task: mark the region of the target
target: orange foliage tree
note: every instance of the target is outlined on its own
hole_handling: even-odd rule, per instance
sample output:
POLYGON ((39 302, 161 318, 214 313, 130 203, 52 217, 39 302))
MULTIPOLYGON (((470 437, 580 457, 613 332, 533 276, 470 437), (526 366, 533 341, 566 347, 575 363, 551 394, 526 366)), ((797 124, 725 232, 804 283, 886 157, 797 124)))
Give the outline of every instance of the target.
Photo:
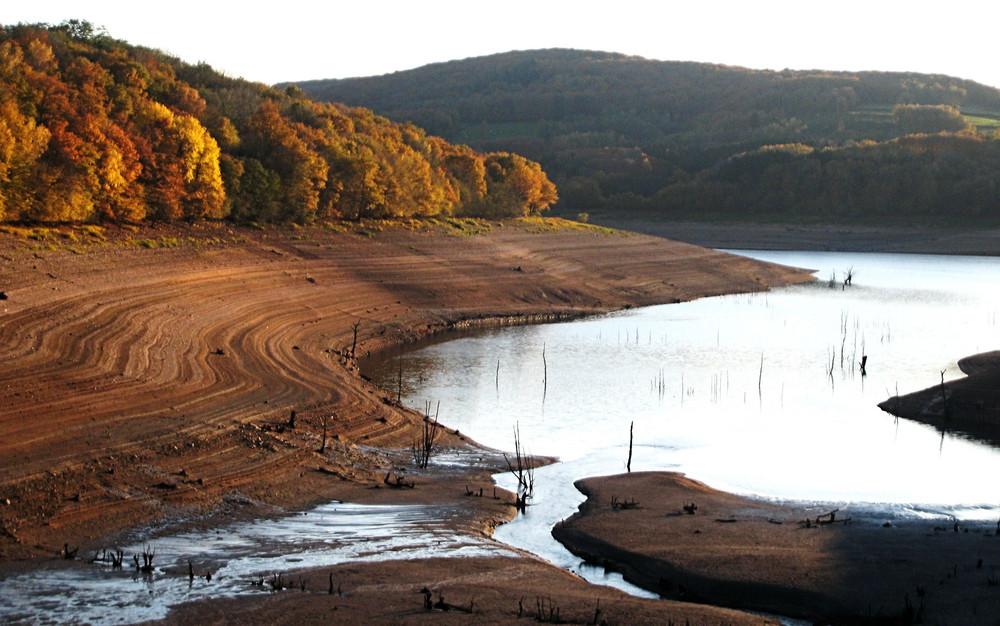
POLYGON ((367 110, 311 101, 297 88, 281 91, 220 75, 204 65, 190 66, 153 50, 134 48, 98 32, 85 22, 71 22, 57 27, 25 26, 0 27, 0 220, 53 221, 117 221, 223 219, 305 223, 324 218, 377 218, 463 214, 518 215, 543 210, 556 199, 555 189, 538 165, 515 155, 484 155, 428 135, 415 125, 394 123, 367 110))

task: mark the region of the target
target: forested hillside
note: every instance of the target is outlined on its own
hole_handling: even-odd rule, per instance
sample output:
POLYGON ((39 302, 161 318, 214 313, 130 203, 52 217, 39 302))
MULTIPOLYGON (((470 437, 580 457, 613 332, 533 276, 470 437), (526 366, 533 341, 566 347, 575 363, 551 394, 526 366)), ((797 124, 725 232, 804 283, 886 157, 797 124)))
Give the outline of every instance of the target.
POLYGON ((378 77, 298 83, 301 88, 317 98, 369 107, 381 114, 420 125, 432 133, 484 150, 512 150, 540 162, 560 190, 556 213, 612 217, 626 213, 664 218, 711 218, 799 221, 962 223, 977 224, 1000 222, 1000 143, 996 138, 1000 109, 1000 91, 970 81, 944 76, 907 73, 796 71, 759 71, 708 64, 654 61, 610 53, 564 50, 546 50, 510 53, 438 64, 378 77))
POLYGON ((496 217, 528 214, 546 209, 556 198, 555 189, 537 163, 509 153, 482 154, 429 135, 413 124, 398 124, 365 109, 311 101, 299 88, 277 89, 225 76, 204 65, 189 65, 160 52, 117 41, 85 22, 71 21, 58 26, 24 25, 0 27, 0 221, 51 222, 228 219, 243 221, 307 222, 325 218, 461 215, 496 217))

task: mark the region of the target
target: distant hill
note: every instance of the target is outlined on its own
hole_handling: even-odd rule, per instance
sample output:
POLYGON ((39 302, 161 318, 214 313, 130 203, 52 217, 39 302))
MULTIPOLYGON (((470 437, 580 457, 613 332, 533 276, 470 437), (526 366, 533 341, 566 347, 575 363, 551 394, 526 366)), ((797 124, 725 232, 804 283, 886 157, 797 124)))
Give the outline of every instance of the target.
POLYGON ((118 41, 88 23, 74 20, 58 25, 0 26, 0 221, 54 222, 228 219, 237 221, 306 222, 329 218, 373 218, 448 215, 496 217, 537 213, 556 200, 556 190, 537 163, 511 153, 482 154, 428 135, 413 124, 399 124, 361 108, 312 101, 294 87, 283 90, 227 77, 204 64, 190 65, 161 52, 118 41))
POLYGON ((912 73, 796 71, 763 71, 698 63, 654 61, 612 53, 555 49, 515 52, 437 64, 378 77, 300 82, 296 85, 318 99, 363 106, 394 119, 413 122, 435 135, 482 150, 513 151, 540 162, 558 187, 561 199, 553 211, 574 216, 579 211, 610 218, 627 213, 649 217, 860 222, 997 223, 1000 218, 1000 147, 995 136, 1000 124, 1000 90, 953 77, 912 73))

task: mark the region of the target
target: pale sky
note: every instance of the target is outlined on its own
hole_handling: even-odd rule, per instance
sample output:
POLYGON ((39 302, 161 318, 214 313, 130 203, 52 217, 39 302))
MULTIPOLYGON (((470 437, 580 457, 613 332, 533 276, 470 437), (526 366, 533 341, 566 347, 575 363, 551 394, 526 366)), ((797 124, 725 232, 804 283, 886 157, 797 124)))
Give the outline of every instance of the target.
POLYGON ((997 51, 995 30, 1000 22, 1000 2, 930 3, 889 0, 765 0, 607 1, 441 0, 257 1, 173 0, 159 4, 112 0, 22 0, 7 2, 0 10, 0 23, 37 22, 59 23, 67 19, 83 19, 105 28, 112 37, 165 51, 190 63, 205 62, 231 76, 267 83, 384 74, 432 63, 515 50, 559 47, 620 52, 653 59, 708 62, 764 69, 882 70, 948 74, 1000 88, 1000 55, 997 51))

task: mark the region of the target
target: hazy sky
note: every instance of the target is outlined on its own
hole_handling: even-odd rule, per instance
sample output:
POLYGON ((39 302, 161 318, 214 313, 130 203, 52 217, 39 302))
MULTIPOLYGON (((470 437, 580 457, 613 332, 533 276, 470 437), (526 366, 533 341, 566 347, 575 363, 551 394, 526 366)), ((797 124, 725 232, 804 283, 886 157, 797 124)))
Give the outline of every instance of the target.
POLYGON ((37 22, 58 23, 66 19, 84 19, 105 28, 112 37, 163 50, 190 62, 204 61, 227 74, 265 83, 382 74, 436 62, 513 50, 558 47, 622 52, 653 59, 713 62, 754 68, 911 71, 948 74, 1000 87, 1000 56, 993 42, 1000 15, 1000 2, 926 3, 907 1, 713 0, 659 1, 607 0, 603 2, 524 0, 408 0, 245 1, 179 0, 153 4, 114 0, 19 0, 0 7, 0 23, 37 22))

